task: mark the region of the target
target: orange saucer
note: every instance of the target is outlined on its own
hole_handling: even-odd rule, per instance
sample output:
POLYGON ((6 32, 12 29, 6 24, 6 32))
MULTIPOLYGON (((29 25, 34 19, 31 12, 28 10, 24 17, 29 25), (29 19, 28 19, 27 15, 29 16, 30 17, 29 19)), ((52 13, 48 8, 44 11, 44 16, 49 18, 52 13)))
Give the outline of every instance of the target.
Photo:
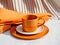
POLYGON ((12 30, 10 31, 12 35, 18 38, 22 39, 31 40, 35 39, 40 38, 45 35, 49 32, 49 30, 47 26, 43 25, 42 28, 43 26, 43 31, 37 34, 33 35, 23 35, 19 33, 16 32, 16 27, 18 26, 14 26, 10 29, 12 30))

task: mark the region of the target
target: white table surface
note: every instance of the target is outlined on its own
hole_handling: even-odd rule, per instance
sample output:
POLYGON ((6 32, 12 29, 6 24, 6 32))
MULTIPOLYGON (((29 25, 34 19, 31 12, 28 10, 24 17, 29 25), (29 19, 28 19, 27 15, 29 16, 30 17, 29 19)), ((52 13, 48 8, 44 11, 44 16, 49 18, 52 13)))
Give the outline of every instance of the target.
POLYGON ((60 45, 60 20, 48 20, 50 21, 46 22, 45 26, 46 24, 49 28, 50 29, 48 34, 44 36, 41 38, 34 40, 24 40, 18 39, 10 35, 10 31, 8 31, 2 34, 0 34, 0 45, 60 45))

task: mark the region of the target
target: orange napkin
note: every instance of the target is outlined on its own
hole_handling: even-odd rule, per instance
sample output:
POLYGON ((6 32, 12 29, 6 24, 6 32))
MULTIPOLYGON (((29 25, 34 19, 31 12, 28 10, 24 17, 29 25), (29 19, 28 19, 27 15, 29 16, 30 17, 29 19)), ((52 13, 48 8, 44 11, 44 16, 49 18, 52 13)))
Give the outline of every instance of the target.
MULTIPOLYGON (((38 18, 44 19, 46 23, 46 21, 47 21, 52 17, 50 13, 30 13, 32 16, 32 14, 38 16, 38 18)), ((28 15, 30 14, 26 14, 24 15, 28 15)), ((22 17, 23 17, 23 16, 22 15, 22 17)))
POLYGON ((6 31, 11 28, 11 24, 4 24, 7 23, 15 22, 18 21, 16 22, 21 21, 21 15, 24 15, 21 13, 19 13, 15 11, 9 10, 4 8, 0 8, 0 33, 2 33, 6 31))
MULTIPOLYGON (((6 9, 4 8, 0 8, 0 24, 3 24, 1 25, 0 26, 0 33, 4 32, 6 30, 12 26, 8 26, 12 23, 17 23, 22 21, 22 17, 25 15, 29 15, 27 14, 25 14, 11 10, 6 9), (9 25, 5 25, 5 23, 9 23, 9 25)), ((51 16, 51 14, 49 13, 41 13, 37 14, 36 12, 36 14, 32 13, 29 14, 37 15, 40 19, 41 18, 45 20, 45 22, 49 20, 51 16)))
MULTIPOLYGON (((22 21, 22 17, 25 15, 29 15, 27 14, 25 14, 11 10, 6 9, 4 8, 0 8, 0 23, 11 23, 12 22, 16 23, 17 22, 21 22, 22 21)), ((46 22, 49 18, 50 20, 51 14, 49 13, 41 13, 37 14, 37 13, 33 15, 36 15, 40 18, 44 19, 46 22)), ((31 14, 33 14, 32 12, 31 14)))
POLYGON ((5 22, 6 23, 17 22, 21 21, 21 17, 23 16, 20 15, 24 15, 23 14, 15 11, 6 9, 4 8, 0 8, 0 23, 4 23, 5 22))
POLYGON ((0 25, 0 34, 6 31, 11 28, 11 25, 1 24, 0 25))

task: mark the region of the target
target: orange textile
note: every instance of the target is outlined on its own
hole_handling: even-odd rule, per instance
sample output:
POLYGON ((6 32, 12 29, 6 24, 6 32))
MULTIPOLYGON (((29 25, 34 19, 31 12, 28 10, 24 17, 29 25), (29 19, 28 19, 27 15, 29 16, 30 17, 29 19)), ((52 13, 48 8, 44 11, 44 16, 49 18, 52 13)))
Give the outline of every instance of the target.
POLYGON ((0 34, 6 31, 11 28, 11 25, 1 24, 0 25, 0 34))
POLYGON ((30 14, 39 16, 37 17, 45 20, 45 22, 49 20, 51 16, 51 14, 49 13, 41 13, 37 14, 36 12, 36 14, 34 13, 24 14, 20 12, 12 11, 14 10, 9 10, 4 8, 0 8, 0 33, 4 32, 8 29, 11 28, 11 23, 17 24, 21 24, 22 20, 22 17, 25 15, 29 15, 30 14), (10 25, 4 25, 8 23, 10 25), (1 24, 2 24, 2 25, 1 26, 1 24))
MULTIPOLYGON (((22 21, 22 18, 24 15, 28 15, 29 14, 25 14, 11 10, 6 9, 4 8, 0 8, 0 23, 7 23, 16 22, 14 23, 22 21)), ((49 18, 50 20, 51 14, 49 13, 41 13, 37 14, 36 12, 36 14, 32 13, 30 13, 36 15, 40 18, 44 19, 46 22, 49 18)))
POLYGON ((14 22, 18 21, 16 22, 21 21, 21 17, 23 16, 20 16, 24 14, 18 12, 6 9, 2 8, 0 8, 0 23, 7 22, 5 23, 14 22))

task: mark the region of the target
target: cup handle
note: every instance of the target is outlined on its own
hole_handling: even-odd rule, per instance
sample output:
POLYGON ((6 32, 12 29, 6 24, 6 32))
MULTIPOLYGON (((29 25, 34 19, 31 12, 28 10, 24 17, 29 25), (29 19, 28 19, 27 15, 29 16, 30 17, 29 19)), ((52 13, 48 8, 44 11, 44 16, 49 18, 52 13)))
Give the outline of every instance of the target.
POLYGON ((45 21, 45 20, 40 18, 38 21, 38 27, 42 25, 44 25, 45 21))

